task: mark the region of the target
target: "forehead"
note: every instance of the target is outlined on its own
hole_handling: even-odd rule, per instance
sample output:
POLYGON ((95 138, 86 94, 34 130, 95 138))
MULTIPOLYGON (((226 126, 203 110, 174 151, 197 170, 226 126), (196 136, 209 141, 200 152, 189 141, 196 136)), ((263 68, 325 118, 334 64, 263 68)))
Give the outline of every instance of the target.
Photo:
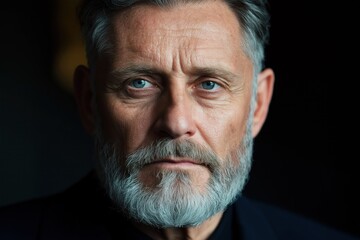
POLYGON ((203 38, 231 38, 240 41, 240 25, 235 15, 225 2, 221 1, 206 1, 204 2, 194 2, 180 4, 173 6, 161 7, 150 5, 136 5, 116 14, 112 18, 112 25, 115 36, 120 36, 120 39, 132 38, 132 42, 135 36, 142 42, 152 38, 160 39, 167 36, 178 37, 193 37, 197 38, 204 36, 203 38))
POLYGON ((198 2, 193 2, 181 3, 171 6, 159 6, 147 4, 137 4, 122 11, 115 15, 116 19, 123 22, 125 25, 130 24, 135 24, 140 27, 149 25, 166 25, 167 23, 174 28, 181 27, 183 23, 192 22, 206 23, 210 26, 213 24, 217 25, 225 23, 229 29, 233 27, 238 28, 239 23, 235 15, 227 4, 222 1, 202 1, 198 2))
POLYGON ((241 28, 236 16, 224 1, 207 1, 203 2, 195 2, 185 3, 175 6, 163 7, 139 4, 129 8, 124 11, 115 13, 111 19, 111 29, 113 38, 115 57, 114 62, 126 61, 128 62, 134 60, 138 61, 142 58, 152 63, 160 63, 170 59, 164 56, 180 57, 183 62, 186 58, 192 65, 197 64, 202 65, 206 64, 211 65, 217 64, 232 65, 225 68, 229 70, 235 69, 239 62, 246 62, 248 60, 243 51, 241 28))

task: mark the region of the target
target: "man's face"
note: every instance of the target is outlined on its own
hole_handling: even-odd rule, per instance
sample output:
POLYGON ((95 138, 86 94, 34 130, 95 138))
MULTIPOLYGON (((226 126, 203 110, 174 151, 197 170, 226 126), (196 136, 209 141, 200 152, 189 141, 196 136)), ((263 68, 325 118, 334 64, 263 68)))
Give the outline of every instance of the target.
MULTIPOLYGON (((211 149, 221 160, 238 149, 245 131, 251 97, 252 76, 252 64, 242 50, 242 42, 239 25, 235 16, 223 2, 208 2, 204 4, 190 4, 172 9, 164 9, 148 6, 138 6, 120 15, 114 15, 112 29, 114 49, 113 55, 101 64, 96 72, 98 109, 102 123, 103 134, 107 142, 115 143, 122 151, 126 155, 159 139, 166 138, 181 140, 186 139, 211 149)), ((150 164, 143 169, 140 177, 145 184, 154 183, 154 173, 162 169, 179 169, 189 171, 194 182, 194 187, 203 188, 208 180, 210 174, 209 169, 201 165, 191 163, 192 159, 157 159, 162 161, 150 164)))
POLYGON ((175 143, 191 142, 215 156, 215 160, 198 159, 196 153, 190 156, 186 154, 186 146, 179 150, 173 147, 174 151, 169 154, 154 155, 137 169, 135 177, 145 191, 154 192, 159 188, 163 174, 171 173, 185 174, 192 191, 202 195, 206 194, 213 174, 217 171, 224 172, 240 165, 239 154, 247 128, 252 92, 253 68, 251 62, 242 49, 243 43, 238 22, 235 16, 223 2, 210 1, 205 3, 189 4, 168 9, 149 6, 139 5, 112 17, 111 40, 113 51, 110 55, 105 55, 99 58, 95 70, 97 110, 100 119, 98 129, 101 133, 101 140, 109 146, 113 146, 117 153, 116 161, 124 175, 131 174, 132 168, 128 168, 127 157, 137 151, 162 140, 169 140, 175 143))

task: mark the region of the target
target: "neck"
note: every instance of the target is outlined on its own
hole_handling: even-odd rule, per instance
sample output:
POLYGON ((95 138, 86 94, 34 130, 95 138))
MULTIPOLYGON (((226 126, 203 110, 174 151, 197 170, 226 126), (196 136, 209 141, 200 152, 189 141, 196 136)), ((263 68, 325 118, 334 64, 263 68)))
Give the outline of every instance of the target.
POLYGON ((155 240, 192 240, 190 239, 203 240, 207 239, 212 234, 219 223, 223 214, 222 212, 215 215, 208 219, 198 226, 194 227, 172 228, 157 228, 151 227, 140 223, 134 224, 137 228, 155 240))

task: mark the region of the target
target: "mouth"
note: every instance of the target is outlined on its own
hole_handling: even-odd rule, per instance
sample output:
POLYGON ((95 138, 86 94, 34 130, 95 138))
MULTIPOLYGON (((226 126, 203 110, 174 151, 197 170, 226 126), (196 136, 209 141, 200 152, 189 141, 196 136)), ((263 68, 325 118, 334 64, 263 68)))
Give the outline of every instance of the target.
POLYGON ((202 166, 200 167, 206 167, 205 165, 193 159, 183 158, 163 158, 165 159, 156 160, 144 166, 150 166, 162 168, 186 168, 190 168, 202 166))

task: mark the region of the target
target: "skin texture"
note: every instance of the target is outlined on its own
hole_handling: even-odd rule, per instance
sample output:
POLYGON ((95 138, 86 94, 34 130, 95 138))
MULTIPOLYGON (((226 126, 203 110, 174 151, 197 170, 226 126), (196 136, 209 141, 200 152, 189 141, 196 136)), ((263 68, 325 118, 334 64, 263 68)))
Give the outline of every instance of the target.
MULTIPOLYGON (((128 154, 161 138, 167 138, 179 140, 188 139, 213 151, 221 159, 235 154, 244 136, 252 92, 253 68, 252 63, 241 48, 243 39, 239 23, 229 8, 222 1, 210 1, 205 3, 187 4, 170 8, 161 8, 153 6, 138 5, 121 14, 117 13, 112 17, 111 40, 114 46, 113 54, 99 57, 95 69, 90 70, 84 66, 79 66, 76 70, 74 77, 75 94, 84 126, 89 133, 94 133, 96 112, 100 115, 104 137, 109 142, 116 144, 124 153, 128 154), (92 94, 96 94, 97 104, 97 111, 93 111, 91 104, 92 94), (95 78, 96 93, 92 91, 90 79, 95 78)), ((193 186, 198 191, 204 191, 211 172, 207 167, 196 163, 193 159, 168 158, 144 167, 139 177, 146 187, 153 188, 157 185, 156 173, 165 169, 187 171, 190 175, 193 186)), ((156 230, 146 226, 137 226, 155 239, 205 239, 214 231, 223 213, 219 213, 196 228, 168 229, 156 230)), ((265 120, 272 93, 274 75, 271 69, 265 69, 258 77, 257 103, 254 113, 252 131, 254 137, 258 134, 265 120)))

